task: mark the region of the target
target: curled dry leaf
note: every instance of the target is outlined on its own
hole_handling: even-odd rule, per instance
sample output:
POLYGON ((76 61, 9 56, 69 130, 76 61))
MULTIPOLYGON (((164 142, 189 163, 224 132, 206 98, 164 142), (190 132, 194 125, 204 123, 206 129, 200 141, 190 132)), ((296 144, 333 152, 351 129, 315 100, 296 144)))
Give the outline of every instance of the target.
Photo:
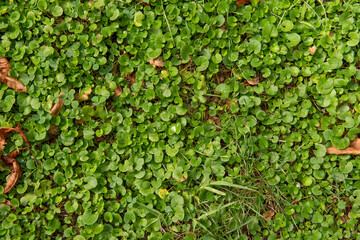
MULTIPOLYGON (((30 143, 25 135, 20 129, 16 128, 4 127, 6 128, 0 128, 0 156, 1 154, 1 150, 5 148, 6 140, 7 137, 10 132, 17 132, 29 146, 13 151, 8 157, 4 156, 1 156, 1 160, 3 161, 5 165, 9 167, 11 171, 11 173, 8 178, 4 192, 5 193, 9 192, 16 183, 21 173, 21 170, 19 165, 15 158, 19 154, 26 149, 30 148, 30 143)), ((39 165, 40 165, 36 158, 35 157, 31 149, 30 150, 34 158, 39 165)))
POLYGON ((114 95, 112 96, 116 97, 119 97, 122 93, 123 91, 121 87, 122 86, 117 85, 117 87, 114 91, 113 89, 114 95))
POLYGON ((360 138, 357 138, 353 141, 351 141, 349 147, 345 149, 341 150, 338 149, 333 146, 332 146, 327 149, 327 153, 330 154, 336 154, 338 155, 343 154, 360 155, 360 138))
POLYGON ((8 177, 8 179, 5 187, 4 192, 5 193, 9 192, 15 185, 21 173, 21 170, 19 165, 17 161, 13 158, 9 157, 1 156, 1 158, 5 164, 6 165, 10 168, 11 172, 11 173, 8 177))
POLYGON ((59 114, 61 109, 64 105, 64 101, 61 97, 62 94, 64 94, 64 92, 60 92, 58 96, 59 101, 56 103, 54 105, 51 110, 51 114, 52 116, 57 115, 59 114))
POLYGON ((27 88, 18 80, 8 75, 9 70, 11 69, 10 64, 6 58, 0 57, 0 82, 4 83, 10 88, 14 89, 15 91, 22 92, 26 92, 27 90, 27 88))
POLYGON ((310 54, 313 55, 314 55, 317 49, 317 48, 315 45, 309 48, 309 50, 310 54))
POLYGON ((248 82, 249 84, 255 86, 253 85, 258 85, 259 83, 259 79, 261 79, 257 76, 258 77, 254 77, 252 81, 247 80, 247 84, 248 82))
POLYGON ((164 66, 164 62, 162 58, 160 57, 154 59, 150 59, 149 63, 155 68, 158 67, 162 67, 164 66))

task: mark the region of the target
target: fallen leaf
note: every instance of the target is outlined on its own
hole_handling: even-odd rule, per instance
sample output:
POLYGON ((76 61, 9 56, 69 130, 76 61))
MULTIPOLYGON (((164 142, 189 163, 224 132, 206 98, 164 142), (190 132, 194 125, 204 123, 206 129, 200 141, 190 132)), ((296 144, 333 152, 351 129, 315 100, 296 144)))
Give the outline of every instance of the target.
POLYGON ((60 92, 58 96, 59 101, 56 103, 54 105, 51 110, 51 114, 52 116, 57 115, 59 114, 61 109, 64 105, 64 101, 61 97, 62 94, 64 94, 64 92, 60 92))
POLYGON ((314 55, 317 49, 317 48, 315 45, 309 48, 309 50, 310 54, 313 55, 314 55))
POLYGON ((259 83, 259 79, 261 79, 257 76, 258 77, 254 77, 253 80, 254 81, 251 81, 247 80, 247 84, 248 82, 249 84, 255 86, 253 85, 258 85, 259 83))
POLYGON ((122 86, 117 85, 117 87, 114 91, 113 89, 114 95, 112 96, 116 97, 119 97, 122 93, 123 91, 121 87, 122 86))
POLYGON ((186 178, 184 177, 182 178, 180 178, 179 181, 180 183, 186 181, 186 178))
POLYGON ((56 134, 57 136, 58 130, 58 129, 55 125, 51 124, 50 125, 50 129, 49 127, 48 133, 51 138, 55 138, 56 134))
MULTIPOLYGON (((5 193, 9 192, 15 185, 21 173, 20 165, 18 163, 15 158, 17 156, 23 151, 31 147, 30 143, 27 138, 25 134, 18 128, 14 128, 7 127, 3 128, 0 128, 0 156, 1 154, 1 150, 5 148, 6 141, 6 137, 7 139, 9 133, 14 131, 18 133, 29 146, 15 150, 8 156, 1 156, 1 159, 5 165, 9 167, 12 173, 8 176, 8 180, 5 187, 4 192, 5 193)), ((35 157, 31 149, 30 150, 34 158, 39 165, 40 165, 36 158, 35 157)))
POLYGON ((265 218, 266 223, 267 222, 270 220, 271 220, 274 215, 275 214, 273 210, 269 210, 265 212, 261 215, 265 218))
POLYGON ((15 157, 22 151, 28 148, 30 148, 30 150, 33 156, 37 163, 41 166, 34 155, 30 147, 31 145, 25 134, 19 129, 18 128, 4 127, 5 128, 0 128, 0 142, 3 142, 4 144, 2 147, 0 144, 0 156, 1 154, 1 149, 4 149, 6 142, 7 134, 14 131, 18 133, 29 146, 21 149, 17 150, 10 154, 11 157, 15 157), (20 152, 16 154, 16 151, 20 151, 20 152))
POLYGON ((10 201, 9 200, 5 200, 5 202, 1 203, 0 204, 1 205, 7 205, 11 207, 11 209, 16 209, 16 208, 12 206, 10 201))
POLYGON ((9 70, 11 69, 10 64, 6 58, 0 57, 0 82, 4 83, 10 88, 14 89, 15 91, 22 92, 26 92, 27 90, 27 88, 18 80, 8 75, 9 70))
POLYGON ((343 154, 360 155, 360 138, 357 138, 353 141, 351 141, 349 147, 345 149, 341 150, 338 149, 333 146, 332 146, 327 149, 327 153, 330 154, 334 154, 338 155, 343 154))
POLYGON ((84 93, 80 95, 79 99, 84 101, 89 99, 89 95, 92 93, 92 89, 90 87, 89 89, 83 92, 84 93))
POLYGON ((5 187, 4 192, 5 193, 9 192, 15 185, 21 173, 21 171, 20 167, 18 163, 14 158, 3 156, 1 156, 1 158, 5 164, 6 165, 10 168, 11 172, 11 173, 8 177, 8 179, 5 187))
POLYGON ((164 66, 164 62, 162 58, 160 57, 154 59, 150 59, 149 63, 155 68, 158 67, 162 67, 164 66))
POLYGON ((136 83, 135 78, 135 73, 133 72, 131 73, 129 73, 125 74, 125 78, 129 81, 131 85, 135 83, 136 83))
POLYGON ((244 5, 249 3, 252 1, 250 0, 236 0, 236 4, 239 8, 240 5, 244 5))

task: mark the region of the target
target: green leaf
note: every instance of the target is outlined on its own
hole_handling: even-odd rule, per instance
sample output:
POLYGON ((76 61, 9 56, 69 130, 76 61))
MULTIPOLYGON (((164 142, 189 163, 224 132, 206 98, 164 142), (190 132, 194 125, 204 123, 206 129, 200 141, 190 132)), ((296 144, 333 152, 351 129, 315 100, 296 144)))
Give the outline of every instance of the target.
POLYGON ((63 173, 58 171, 56 173, 55 171, 54 178, 54 182, 59 185, 63 185, 67 182, 65 178, 63 173))
POLYGON ((88 176, 84 178, 84 180, 87 184, 84 185, 84 188, 88 190, 92 189, 96 187, 97 187, 97 185, 98 183, 96 178, 91 176, 88 176))
POLYGON ((312 218, 312 222, 315 223, 322 223, 324 219, 321 213, 317 211, 315 211, 312 218))
POLYGON ((96 212, 94 214, 90 211, 85 211, 81 217, 83 222, 84 222, 85 225, 92 225, 98 220, 99 214, 100 213, 96 212))
POLYGON ((205 57, 203 56, 198 57, 195 61, 195 63, 198 67, 197 66, 197 71, 203 71, 207 69, 209 65, 209 60, 205 57))
POLYGON ((166 154, 171 157, 172 157, 176 156, 179 151, 179 149, 177 148, 172 148, 171 146, 167 145, 165 146, 166 154))
POLYGON ((288 32, 292 30, 294 25, 292 21, 288 20, 284 20, 283 22, 282 20, 281 26, 281 30, 284 32, 288 32))
POLYGON ((48 5, 47 6, 47 1, 45 0, 39 0, 37 4, 37 5, 39 9, 39 10, 43 11, 46 10, 48 5))
POLYGON ((263 37, 269 41, 271 39, 269 38, 277 37, 278 35, 278 31, 275 25, 269 23, 267 24, 263 27, 262 32, 263 37))
POLYGON ((60 17, 63 13, 63 11, 62 7, 58 6, 55 6, 53 9, 52 14, 56 17, 60 17))
POLYGON ((355 32, 350 32, 349 35, 350 40, 348 42, 347 40, 347 45, 350 46, 356 46, 359 42, 359 34, 355 32))
POLYGON ((286 34, 286 38, 287 38, 289 42, 286 44, 290 47, 294 47, 298 45, 300 43, 301 39, 300 35, 296 33, 289 33, 291 34, 286 34))
POLYGON ((142 26, 142 22, 145 17, 145 16, 141 11, 137 11, 134 15, 134 22, 135 26, 140 27, 142 26))
POLYGON ((261 50, 261 44, 258 40, 254 39, 250 39, 250 41, 248 43, 247 48, 249 53, 254 52, 254 54, 258 54, 261 50))

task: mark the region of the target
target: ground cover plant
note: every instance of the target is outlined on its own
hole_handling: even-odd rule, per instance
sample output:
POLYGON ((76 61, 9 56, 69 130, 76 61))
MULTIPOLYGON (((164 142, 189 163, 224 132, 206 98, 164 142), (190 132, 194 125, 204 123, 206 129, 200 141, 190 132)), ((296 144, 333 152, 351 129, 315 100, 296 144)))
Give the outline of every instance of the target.
POLYGON ((0 138, 0 238, 5 239, 318 239, 360 239, 358 227, 360 214, 359 153, 360 94, 359 49, 360 5, 357 1, 291 0, 220 0, 199 1, 169 0, 112 1, 108 0, 6 0, 0 2, 0 138))

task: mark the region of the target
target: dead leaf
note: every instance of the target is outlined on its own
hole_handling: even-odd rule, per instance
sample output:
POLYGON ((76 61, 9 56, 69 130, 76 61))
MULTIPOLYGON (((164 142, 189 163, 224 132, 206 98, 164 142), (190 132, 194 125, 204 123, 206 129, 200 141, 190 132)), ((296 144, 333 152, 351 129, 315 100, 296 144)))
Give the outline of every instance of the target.
POLYGON ((251 81, 247 80, 247 84, 248 82, 249 84, 255 86, 253 85, 258 85, 259 83, 259 81, 260 77, 258 76, 256 77, 255 78, 254 76, 253 81, 251 81))
POLYGON ((266 223, 267 222, 270 220, 271 220, 274 215, 275 214, 273 210, 269 210, 265 212, 261 215, 265 218, 266 223))
POLYGON ((83 92, 83 94, 81 94, 79 99, 83 101, 88 100, 89 99, 89 95, 92 93, 92 89, 90 87, 89 89, 83 92))
POLYGON ((8 176, 8 180, 5 187, 4 192, 5 193, 9 192, 15 185, 21 173, 21 170, 19 165, 17 161, 13 158, 9 157, 1 156, 2 159, 5 164, 10 168, 11 172, 12 173, 8 176))
POLYGON ((133 72, 131 73, 127 73, 125 74, 125 78, 129 81, 131 85, 135 83, 136 83, 135 78, 135 73, 133 72))
POLYGON ((50 129, 49 127, 48 133, 51 138, 55 138, 56 134, 57 136, 58 130, 58 129, 55 125, 51 124, 50 125, 50 129))
POLYGON ((155 68, 158 67, 162 67, 164 66, 164 62, 162 58, 160 57, 154 59, 150 59, 149 63, 155 68))
POLYGON ((60 92, 58 96, 59 101, 56 103, 54 105, 51 110, 51 114, 52 116, 57 115, 59 114, 61 109, 64 105, 64 101, 61 97, 62 94, 64 94, 64 92, 60 92))
MULTIPOLYGON (((14 131, 18 133, 29 146, 15 150, 8 156, 1 156, 1 160, 3 161, 5 165, 9 167, 11 171, 11 173, 8 178, 8 180, 5 187, 4 192, 5 193, 9 192, 15 185, 21 173, 20 165, 18 163, 15 158, 18 155, 26 149, 30 148, 31 146, 26 136, 19 128, 14 128, 6 127, 4 128, 0 128, 0 143, 1 141, 0 150, 0 156, 1 154, 1 150, 5 148, 6 141, 6 137, 7 139, 9 133, 14 131)), ((31 149, 30 150, 34 158, 39 165, 40 165, 36 158, 35 157, 31 149)))
POLYGON ((313 55, 314 55, 317 49, 317 48, 315 45, 309 48, 309 50, 310 54, 313 55))
POLYGON ((11 209, 16 209, 16 208, 12 206, 10 201, 9 200, 5 200, 5 202, 1 203, 0 204, 1 205, 7 205, 11 207, 11 209))
POLYGON ((240 5, 244 5, 249 3, 252 1, 250 0, 236 0, 236 4, 239 8, 240 5))
POLYGON ((180 178, 179 181, 180 183, 186 181, 186 178, 184 177, 182 178, 180 178))
POLYGON ((123 90, 122 90, 121 86, 117 85, 117 87, 114 91, 113 89, 114 94, 113 97, 118 97, 122 94, 123 90))
POLYGON ((14 89, 15 91, 22 92, 26 92, 27 90, 27 88, 18 80, 8 75, 9 70, 11 69, 10 64, 6 58, 0 57, 0 82, 4 83, 10 88, 14 89))
POLYGON ((353 141, 351 141, 349 147, 345 149, 341 150, 338 149, 333 146, 332 146, 327 149, 327 153, 330 154, 334 154, 338 155, 343 154, 360 155, 360 138, 357 138, 353 141))
POLYGON ((144 6, 150 6, 150 4, 145 2, 142 1, 144 0, 135 0, 135 1, 140 3, 144 6))

